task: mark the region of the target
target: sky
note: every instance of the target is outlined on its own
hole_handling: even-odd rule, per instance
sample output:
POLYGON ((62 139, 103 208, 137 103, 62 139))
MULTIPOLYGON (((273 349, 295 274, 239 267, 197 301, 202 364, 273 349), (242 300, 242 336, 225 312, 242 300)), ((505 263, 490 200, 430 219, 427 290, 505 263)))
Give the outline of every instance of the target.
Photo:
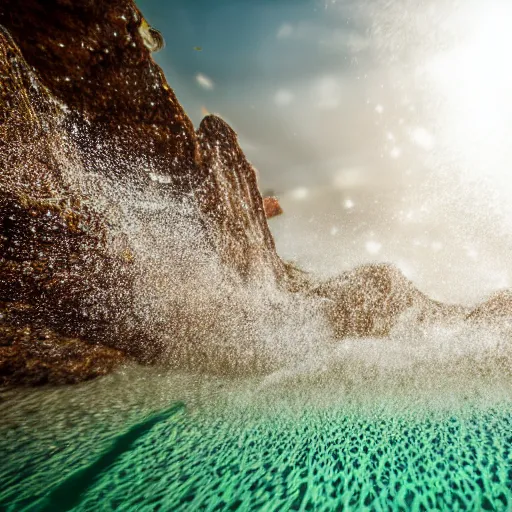
MULTIPOLYGON (((280 193, 294 187, 327 185, 345 180, 344 175, 383 184, 408 182, 412 173, 420 180, 426 171, 460 172, 467 181, 484 178, 492 164, 492 181, 505 180, 512 151, 506 149, 511 136, 512 102, 508 92, 512 83, 512 72, 506 64, 512 36, 506 21, 512 16, 512 6, 505 0, 395 0, 207 0, 138 0, 138 5, 150 23, 162 32, 168 46, 155 57, 197 127, 205 112, 218 113, 237 130, 244 150, 259 172, 262 188, 274 188, 280 193)), ((507 191, 512 192, 512 179, 507 178, 507 191)))
POLYGON ((167 47, 154 56, 196 127, 206 112, 220 114, 237 132, 244 151, 257 170, 261 192, 278 194, 286 214, 270 222, 280 254, 308 270, 327 275, 371 261, 389 261, 399 266, 423 291, 440 300, 469 303, 483 298, 493 290, 512 286, 512 263, 508 257, 512 243, 512 174, 509 167, 512 160, 512 68, 508 65, 512 34, 508 25, 512 15, 512 4, 507 0, 140 0, 136 1, 148 22, 163 33, 167 47))
POLYGON ((353 3, 326 4, 318 0, 172 0, 139 0, 138 4, 148 21, 162 32, 167 46, 156 58, 189 115, 197 126, 205 111, 219 114, 231 124, 238 133, 244 150, 259 172, 262 187, 275 189, 279 192, 295 187, 323 184, 333 179, 333 175, 344 167, 371 166, 373 160, 380 159, 380 132, 375 126, 381 116, 376 110, 383 96, 376 74, 367 23, 360 17, 353 3))

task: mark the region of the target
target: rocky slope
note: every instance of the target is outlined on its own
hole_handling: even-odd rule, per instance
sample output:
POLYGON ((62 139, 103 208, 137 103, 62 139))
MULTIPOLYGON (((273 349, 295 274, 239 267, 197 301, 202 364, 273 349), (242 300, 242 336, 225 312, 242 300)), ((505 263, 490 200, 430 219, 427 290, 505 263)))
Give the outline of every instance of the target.
MULTIPOLYGON (((141 349, 139 340, 148 338, 148 332, 135 324, 133 306, 135 276, 133 251, 116 224, 116 204, 98 210, 95 199, 85 196, 76 179, 76 166, 89 173, 103 174, 106 179, 128 181, 141 190, 159 188, 162 197, 174 198, 185 195, 193 197, 205 237, 220 260, 242 278, 280 277, 285 269, 277 255, 265 218, 263 202, 257 186, 255 172, 238 145, 236 134, 220 119, 209 115, 196 132, 150 53, 164 44, 159 33, 148 25, 132 1, 1 0, 0 7, 0 63, 2 78, 0 114, 1 126, 0 224, 2 232, 0 251, 0 299, 15 312, 8 316, 12 325, 51 329, 58 336, 77 336, 89 343, 113 346, 144 361, 153 358, 149 342, 141 349)), ((5 373, 7 352, 12 362, 13 344, 0 353, 0 373, 5 373)))
MULTIPOLYGON (((140 263, 136 248, 120 220, 123 216, 121 199, 101 193, 102 182, 127 184, 141 197, 156 197, 165 206, 186 199, 210 252, 228 269, 231 289, 246 282, 273 282, 280 289, 322 304, 336 336, 386 336, 407 309, 417 309, 419 322, 463 317, 464 310, 435 303, 416 290, 397 270, 389 266, 366 266, 321 284, 279 259, 265 218, 282 213, 275 199, 262 200, 253 166, 245 158, 234 131, 219 117, 207 116, 196 131, 150 54, 164 44, 159 33, 148 25, 132 0, 0 0, 0 168, 0 385, 76 382, 106 373, 129 357, 145 363, 158 360, 161 344, 152 327, 140 320, 140 263), (94 178, 95 187, 84 188, 82 181, 94 178)), ((156 277, 154 287, 162 286, 156 277)))
POLYGON ((380 337, 389 335, 403 314, 409 311, 414 316, 413 321, 422 324, 429 324, 463 319, 466 312, 464 307, 446 305, 433 300, 422 293, 394 266, 387 264, 380 265, 365 265, 344 273, 340 276, 329 280, 313 289, 313 293, 326 301, 325 308, 337 338, 352 337, 380 337))

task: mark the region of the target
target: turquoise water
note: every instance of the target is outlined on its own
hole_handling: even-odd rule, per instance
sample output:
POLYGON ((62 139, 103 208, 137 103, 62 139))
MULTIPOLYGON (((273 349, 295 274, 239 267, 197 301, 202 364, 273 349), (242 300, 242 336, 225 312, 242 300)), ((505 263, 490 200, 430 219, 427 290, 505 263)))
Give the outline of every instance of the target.
POLYGON ((370 400, 360 390, 335 392, 343 379, 288 376, 284 378, 232 380, 181 374, 160 374, 154 369, 133 368, 96 382, 69 388, 4 392, 0 404, 0 510, 138 510, 273 510, 510 510, 512 506, 512 403, 506 385, 500 388, 483 376, 472 391, 467 384, 462 395, 452 381, 433 395, 414 393, 418 400, 390 385, 379 399, 370 400))

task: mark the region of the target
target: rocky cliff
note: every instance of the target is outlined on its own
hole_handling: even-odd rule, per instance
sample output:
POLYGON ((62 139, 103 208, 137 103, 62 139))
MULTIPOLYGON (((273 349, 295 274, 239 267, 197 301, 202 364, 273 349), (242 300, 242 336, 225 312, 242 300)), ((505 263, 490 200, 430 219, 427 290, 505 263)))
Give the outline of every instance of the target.
MULTIPOLYGON (((207 116, 196 131, 150 54, 164 45, 160 33, 148 25, 132 0, 0 0, 0 311, 0 384, 30 384, 75 382, 106 373, 129 357, 145 363, 158 360, 162 341, 155 333, 154 323, 161 323, 159 334, 173 325, 192 339, 180 320, 195 314, 175 315, 169 324, 160 313, 149 314, 153 289, 141 300, 141 275, 146 272, 140 261, 141 250, 132 232, 145 226, 133 227, 120 194, 127 191, 147 200, 151 218, 158 216, 152 202, 157 197, 159 208, 167 208, 175 202, 184 201, 208 251, 228 270, 229 290, 248 282, 271 282, 284 293, 297 294, 321 305, 336 337, 357 336, 387 336, 404 311, 416 309, 418 322, 463 317, 465 311, 430 301, 391 266, 369 266, 354 270, 326 283, 319 283, 279 258, 265 218, 281 213, 276 199, 262 200, 253 167, 246 159, 233 130, 219 117, 207 116), (120 185, 118 190, 107 192, 108 184, 120 185)), ((175 291, 170 310, 190 307, 175 291)), ((168 260, 154 265, 173 269, 177 263, 169 252, 168 260)), ((157 271, 150 285, 156 290, 165 286, 157 271)), ((211 306, 208 321, 202 327, 215 324, 218 312, 211 306)), ((178 233, 178 225, 165 226, 161 236, 178 233)), ((193 263, 184 263, 188 276, 196 271, 193 263)))
MULTIPOLYGON (((284 271, 266 223, 263 202, 256 183, 255 172, 238 145, 235 133, 221 120, 213 116, 206 117, 197 133, 150 54, 164 43, 159 33, 148 25, 132 1, 1 0, 0 5, 0 66, 2 70, 0 117, 0 165, 0 223, 2 234, 0 250, 0 298, 6 306, 4 320, 13 326, 33 329, 50 328, 55 336, 75 336, 97 345, 111 345, 144 361, 153 357, 147 343, 142 350, 137 340, 149 337, 133 321, 134 271, 133 250, 116 225, 118 214, 115 203, 99 209, 95 197, 87 197, 76 178, 78 166, 85 175, 99 174, 107 180, 129 181, 142 191, 160 188, 160 197, 193 196, 204 235, 220 260, 242 278, 279 277, 284 271)), ((13 336, 2 342, 13 361, 13 336)), ((0 374, 6 366, 6 350, 0 349, 0 374)))

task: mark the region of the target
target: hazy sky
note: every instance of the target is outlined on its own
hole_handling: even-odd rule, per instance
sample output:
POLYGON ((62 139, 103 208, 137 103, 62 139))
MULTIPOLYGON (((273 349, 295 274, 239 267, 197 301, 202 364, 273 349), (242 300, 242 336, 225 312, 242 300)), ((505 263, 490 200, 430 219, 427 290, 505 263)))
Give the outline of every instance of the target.
POLYGON ((238 133, 244 152, 259 171, 261 190, 279 193, 286 214, 270 222, 281 256, 296 260, 305 268, 330 275, 367 261, 390 261, 398 265, 423 290, 439 299, 472 302, 496 289, 512 286, 512 261, 509 256, 512 245, 512 174, 509 167, 512 160, 512 70, 510 62, 512 5, 509 0, 141 0, 137 2, 149 22, 163 33, 167 46, 156 58, 196 127, 206 111, 220 114, 238 133))
POLYGON ((510 192, 512 188, 509 171, 512 104, 509 93, 512 77, 507 61, 512 38, 507 22, 512 15, 512 6, 505 0, 394 0, 210 0, 138 0, 138 4, 150 23, 162 31, 168 46, 157 57, 180 100, 197 126, 205 111, 221 114, 238 132, 244 149, 259 171, 262 187, 274 187, 279 191, 301 186, 323 185, 355 178, 386 183, 409 181, 411 173, 421 175, 426 169, 466 174, 468 178, 479 178, 493 168, 493 181, 507 176, 510 192))
POLYGON ((317 0, 174 0, 139 0, 138 4, 150 23, 163 32, 167 46, 157 57, 177 95, 196 125, 201 119, 203 109, 222 115, 239 133, 244 150, 259 171, 262 187, 276 188, 280 191, 296 186, 328 183, 341 168, 371 167, 382 151, 378 125, 381 119, 380 105, 385 97, 374 61, 375 55, 367 22, 356 10, 352 2, 326 3, 317 0))

